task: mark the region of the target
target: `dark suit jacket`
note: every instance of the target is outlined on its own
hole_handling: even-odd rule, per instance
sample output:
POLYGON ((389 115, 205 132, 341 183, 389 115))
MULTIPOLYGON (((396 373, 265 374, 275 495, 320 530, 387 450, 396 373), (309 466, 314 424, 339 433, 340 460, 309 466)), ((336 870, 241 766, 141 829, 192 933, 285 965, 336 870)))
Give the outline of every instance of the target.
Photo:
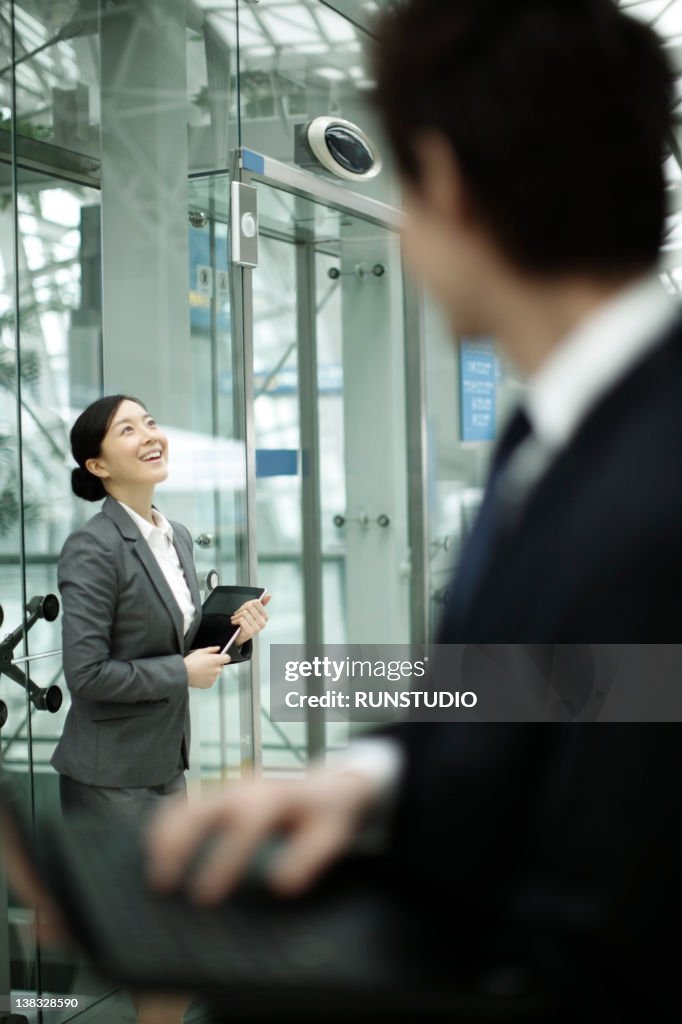
MULTIPOLYGON (((188 682, 183 657, 189 652, 201 620, 201 598, 194 564, 191 535, 184 525, 172 522, 174 542, 197 613, 185 636, 182 612, 151 550, 133 520, 117 501, 107 496, 100 512, 67 539, 61 554, 58 569, 58 582, 63 605, 62 630, 64 675, 72 698, 62 735, 51 762, 59 772, 87 784, 114 787, 152 786, 167 783, 178 771, 181 764, 188 768, 190 737, 188 682)), ((233 662, 250 657, 251 643, 234 653, 233 662)))
MULTIPOLYGON (((392 840, 394 852, 418 875, 438 878, 453 899, 445 911, 451 935, 482 937, 489 923, 509 930, 511 950, 525 951, 562 1001, 576 1000, 576 1012, 600 1005, 604 1019, 620 1020, 623 1006, 658 1021, 677 1019, 679 994, 682 735, 679 724, 508 725, 409 723, 398 729, 408 764, 399 797, 392 840)), ((445 612, 437 638, 438 643, 668 643, 682 640, 682 319, 670 334, 600 401, 530 495, 513 527, 501 537, 476 597, 464 613, 445 612)))

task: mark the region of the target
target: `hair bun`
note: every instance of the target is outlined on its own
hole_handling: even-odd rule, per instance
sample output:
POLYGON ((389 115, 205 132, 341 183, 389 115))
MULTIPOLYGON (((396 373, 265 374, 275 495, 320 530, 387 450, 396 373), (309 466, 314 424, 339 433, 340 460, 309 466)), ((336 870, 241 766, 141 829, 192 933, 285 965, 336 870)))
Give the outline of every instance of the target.
POLYGON ((106 491, 101 480, 86 469, 82 467, 76 467, 72 469, 71 480, 71 485, 74 494, 84 500, 94 502, 103 499, 106 495, 106 491))

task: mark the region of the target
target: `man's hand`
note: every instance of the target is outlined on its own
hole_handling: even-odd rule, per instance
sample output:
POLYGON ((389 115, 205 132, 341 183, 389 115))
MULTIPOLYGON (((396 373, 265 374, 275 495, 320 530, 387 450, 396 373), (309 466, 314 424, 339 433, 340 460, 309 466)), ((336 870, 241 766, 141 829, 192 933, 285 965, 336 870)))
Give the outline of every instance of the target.
POLYGON ((365 814, 379 798, 380 786, 369 777, 354 771, 333 771, 317 769, 305 780, 249 779, 236 784, 223 793, 191 805, 181 804, 161 809, 152 822, 147 835, 150 881, 158 889, 171 890, 185 886, 191 898, 200 903, 214 903, 229 893, 242 877, 258 847, 272 835, 286 833, 286 841, 266 871, 269 884, 282 895, 295 895, 307 888, 324 869, 350 845, 365 814), (209 840, 213 840, 201 865, 188 879, 187 869, 198 849, 209 840))

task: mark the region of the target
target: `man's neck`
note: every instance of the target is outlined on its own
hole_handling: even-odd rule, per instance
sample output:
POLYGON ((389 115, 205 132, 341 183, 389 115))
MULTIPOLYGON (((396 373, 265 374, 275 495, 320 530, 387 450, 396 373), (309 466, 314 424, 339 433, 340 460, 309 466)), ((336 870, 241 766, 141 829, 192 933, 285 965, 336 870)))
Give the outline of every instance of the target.
POLYGON ((494 315, 498 326, 496 336, 512 361, 527 375, 535 373, 571 332, 617 294, 643 276, 639 274, 606 281, 584 278, 564 278, 549 282, 519 277, 506 288, 501 288, 494 309, 494 315))

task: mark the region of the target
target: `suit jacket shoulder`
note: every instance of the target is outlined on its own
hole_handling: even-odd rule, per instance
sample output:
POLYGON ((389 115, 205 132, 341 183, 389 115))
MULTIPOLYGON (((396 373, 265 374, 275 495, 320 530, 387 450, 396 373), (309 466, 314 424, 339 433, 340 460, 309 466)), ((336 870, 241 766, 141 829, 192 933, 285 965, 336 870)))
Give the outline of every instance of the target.
POLYGON ((523 504, 516 520, 502 533, 477 596, 463 620, 457 621, 446 612, 440 636, 441 642, 513 643, 578 642, 610 643, 669 642, 677 637, 682 619, 682 479, 678 442, 682 434, 682 321, 671 334, 609 391, 583 422, 569 446, 559 454, 523 504))
POLYGON ((82 544, 90 545, 95 544, 111 553, 121 541, 121 535, 113 521, 100 510, 80 527, 69 534, 62 548, 62 556, 68 546, 73 547, 82 544))

